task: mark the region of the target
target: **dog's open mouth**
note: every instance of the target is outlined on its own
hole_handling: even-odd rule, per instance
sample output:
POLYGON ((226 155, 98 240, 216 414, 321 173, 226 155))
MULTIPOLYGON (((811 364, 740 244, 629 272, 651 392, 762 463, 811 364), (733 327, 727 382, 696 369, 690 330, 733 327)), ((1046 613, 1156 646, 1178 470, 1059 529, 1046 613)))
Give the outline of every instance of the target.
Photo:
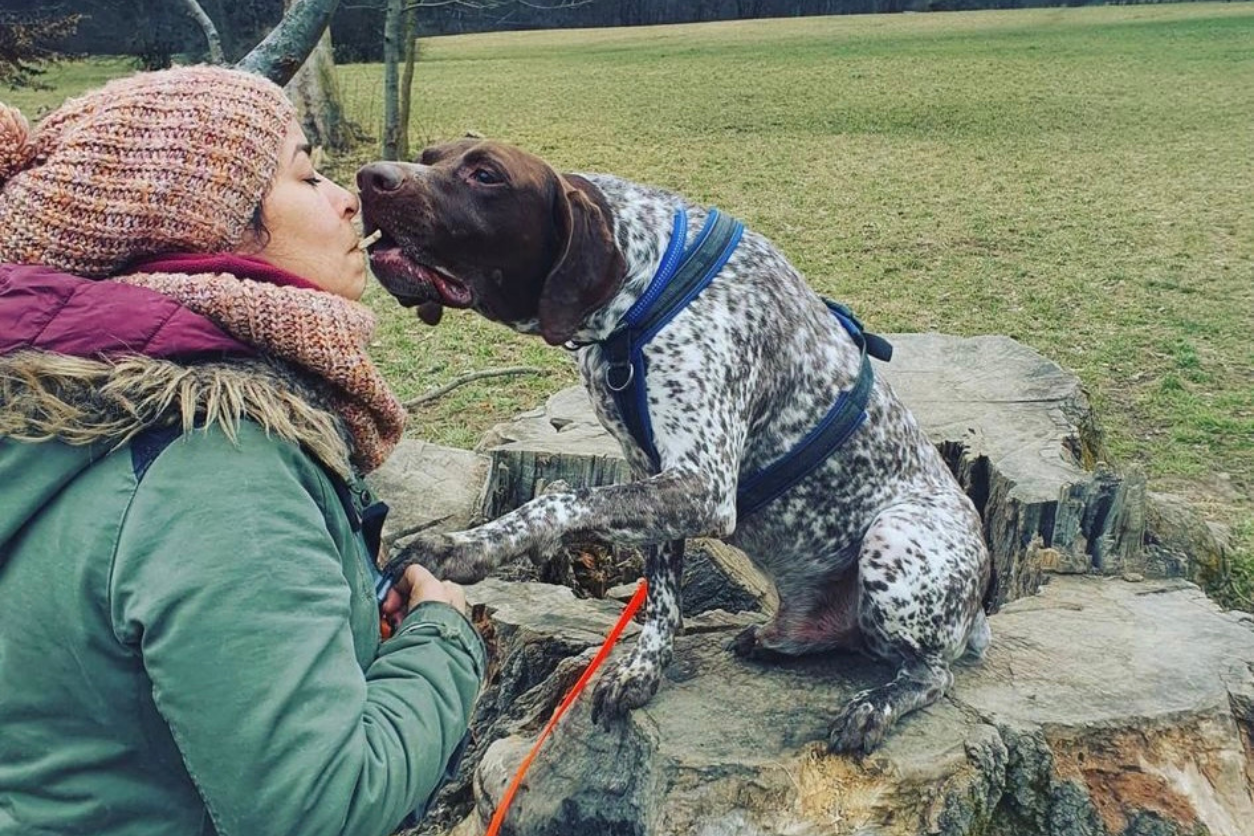
POLYGON ((368 249, 371 268, 376 277, 403 306, 410 307, 436 302, 447 307, 466 308, 472 304, 473 297, 469 287, 438 269, 418 262, 407 256, 399 244, 385 232, 368 249))

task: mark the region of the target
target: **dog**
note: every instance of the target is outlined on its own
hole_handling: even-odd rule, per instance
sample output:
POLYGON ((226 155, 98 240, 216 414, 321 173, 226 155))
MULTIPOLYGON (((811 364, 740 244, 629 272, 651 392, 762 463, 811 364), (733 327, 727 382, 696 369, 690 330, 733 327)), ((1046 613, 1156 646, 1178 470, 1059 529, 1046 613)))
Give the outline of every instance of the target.
POLYGON ((894 680, 859 693, 837 710, 826 741, 833 752, 870 752, 903 715, 938 700, 952 685, 951 663, 966 653, 981 657, 991 638, 981 601, 991 570, 978 513, 916 421, 883 379, 863 375, 865 337, 851 316, 837 317, 766 237, 744 229, 700 291, 640 347, 631 370, 609 346, 673 249, 695 239, 716 214, 674 193, 603 174, 561 174, 535 155, 504 143, 469 139, 426 148, 417 163, 371 163, 357 172, 365 231, 381 233, 368 252, 374 274, 395 298, 434 325, 445 307, 470 308, 519 332, 574 349, 598 418, 621 444, 634 479, 626 484, 549 493, 471 531, 423 536, 393 560, 392 570, 419 561, 443 577, 473 583, 509 557, 555 549, 573 531, 646 549, 647 596, 642 634, 629 654, 600 678, 593 696, 593 718, 604 725, 647 702, 657 689, 681 622, 679 595, 684 538, 713 535, 744 551, 775 583, 781 604, 770 622, 741 632, 731 645, 742 656, 766 658, 840 649, 863 651, 900 665, 894 680), (757 509, 738 508, 738 487, 790 453, 861 380, 865 403, 846 439, 795 482, 757 509), (618 391, 635 372, 644 380, 640 403, 652 435, 641 438, 618 391))

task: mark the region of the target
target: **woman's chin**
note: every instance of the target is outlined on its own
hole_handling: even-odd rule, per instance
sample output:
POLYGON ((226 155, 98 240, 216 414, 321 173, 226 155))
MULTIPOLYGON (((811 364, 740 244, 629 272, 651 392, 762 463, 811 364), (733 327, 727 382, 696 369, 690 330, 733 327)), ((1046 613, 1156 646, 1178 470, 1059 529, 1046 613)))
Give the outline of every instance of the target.
POLYGON ((313 281, 325 290, 352 301, 360 301, 365 292, 369 277, 364 255, 360 258, 354 259, 340 275, 336 277, 334 282, 325 283, 315 280, 313 281))

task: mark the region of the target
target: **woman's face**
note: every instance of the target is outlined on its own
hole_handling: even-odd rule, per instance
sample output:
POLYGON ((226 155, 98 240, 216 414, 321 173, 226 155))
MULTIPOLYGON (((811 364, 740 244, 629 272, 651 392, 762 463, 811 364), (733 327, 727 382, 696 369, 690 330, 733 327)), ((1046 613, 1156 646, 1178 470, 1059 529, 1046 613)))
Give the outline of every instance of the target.
POLYGON ((261 206, 262 221, 269 234, 268 240, 250 237, 239 250, 241 254, 253 256, 312 282, 325 291, 355 300, 361 298, 367 279, 365 254, 358 246, 360 238, 351 221, 360 208, 356 196, 316 172, 310 158, 310 148, 300 124, 292 122, 285 139, 274 180, 261 206))

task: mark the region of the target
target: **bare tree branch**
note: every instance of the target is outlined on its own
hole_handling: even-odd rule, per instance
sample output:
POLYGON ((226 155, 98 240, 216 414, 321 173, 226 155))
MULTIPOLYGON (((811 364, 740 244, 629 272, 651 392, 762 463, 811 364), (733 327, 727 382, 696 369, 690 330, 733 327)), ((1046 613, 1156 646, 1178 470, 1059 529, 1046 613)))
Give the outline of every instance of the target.
POLYGON ((435 8, 454 5, 477 11, 487 11, 513 5, 520 5, 542 10, 555 10, 579 7, 594 2, 594 0, 559 0, 553 3, 538 3, 527 0, 414 0, 403 7, 405 11, 424 8, 435 8))
POLYGON ((553 4, 549 4, 530 2, 527 0, 514 0, 517 4, 540 10, 552 10, 581 7, 596 1, 594 0, 566 0, 553 4))
POLYGON ((465 374, 426 393, 404 402, 403 406, 409 410, 439 398, 456 388, 479 379, 502 376, 511 376, 529 374, 547 374, 545 370, 533 367, 507 367, 503 368, 482 370, 465 374))
POLYGON ((286 85, 314 48, 330 21, 339 0, 300 0, 283 18, 277 27, 236 65, 238 68, 262 75, 281 85, 286 85))
POLYGON ((416 35, 417 23, 417 12, 413 8, 404 12, 402 26, 403 42, 402 46, 403 64, 398 92, 399 103, 397 145, 397 159, 410 159, 409 126, 412 102, 413 81, 415 72, 415 66, 418 55, 418 44, 416 35))
POLYGON ((193 18, 204 32, 208 45, 209 59, 211 63, 218 65, 225 64, 225 59, 221 45, 221 41, 216 26, 197 0, 180 0, 185 9, 193 18))
MULTIPOLYGON (((539 3, 528 0, 413 0, 402 7, 402 11, 426 8, 435 8, 455 5, 478 11, 485 11, 512 5, 520 5, 542 10, 555 10, 580 7, 597 1, 595 0, 559 0, 553 3, 539 3)), ((377 11, 381 8, 379 3, 359 4, 345 4, 344 9, 377 11)))
POLYGON ((452 6, 478 11, 505 9, 512 10, 524 5, 540 9, 574 8, 593 0, 556 0, 551 4, 540 4, 530 0, 384 0, 383 49, 383 121, 380 155, 384 160, 396 160, 408 157, 409 134, 416 41, 416 10, 452 6), (404 72, 402 78, 399 65, 404 59, 404 72))
POLYGON ((45 72, 44 66, 66 57, 55 46, 58 42, 74 33, 82 16, 78 14, 55 16, 46 11, 27 15, 0 10, 0 84, 15 89, 25 87, 37 89, 52 89, 37 78, 45 72))

